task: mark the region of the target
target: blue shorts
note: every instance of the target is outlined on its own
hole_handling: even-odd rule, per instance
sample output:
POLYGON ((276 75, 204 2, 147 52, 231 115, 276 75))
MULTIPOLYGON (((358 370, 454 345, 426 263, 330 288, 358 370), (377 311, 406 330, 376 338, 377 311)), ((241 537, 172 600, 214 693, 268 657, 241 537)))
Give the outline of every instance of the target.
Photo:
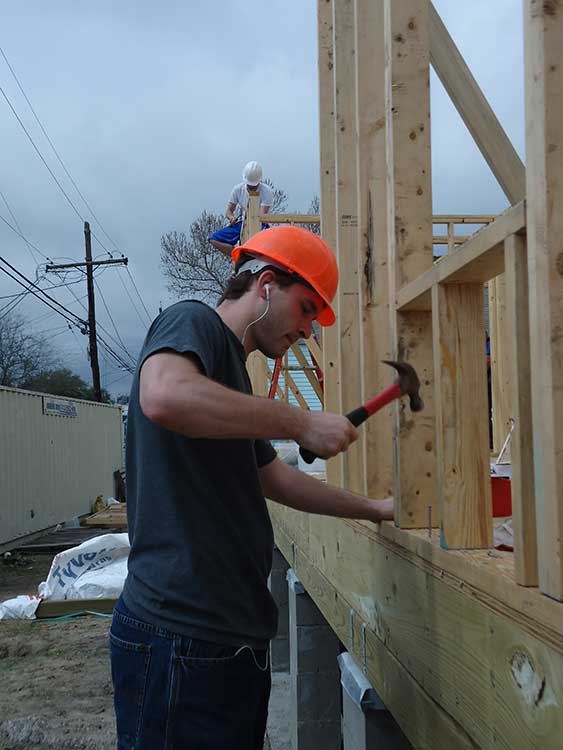
MULTIPOLYGON (((213 233, 208 239, 217 241, 231 245, 234 247, 239 241, 242 228, 242 222, 237 222, 236 224, 225 227, 213 233)), ((262 230, 269 228, 268 224, 262 223, 262 230)))

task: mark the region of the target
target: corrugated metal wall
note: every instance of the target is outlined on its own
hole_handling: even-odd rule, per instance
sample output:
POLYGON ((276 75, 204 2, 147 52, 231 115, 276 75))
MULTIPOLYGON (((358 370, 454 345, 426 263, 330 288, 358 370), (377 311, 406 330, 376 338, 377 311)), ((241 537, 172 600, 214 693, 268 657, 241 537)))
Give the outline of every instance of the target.
POLYGON ((0 544, 42 529, 90 511, 93 500, 99 495, 109 496, 114 494, 113 472, 122 467, 122 430, 121 411, 119 407, 72 399, 57 399, 69 403, 76 416, 61 416, 45 413, 44 404, 53 398, 42 394, 0 387, 0 544))

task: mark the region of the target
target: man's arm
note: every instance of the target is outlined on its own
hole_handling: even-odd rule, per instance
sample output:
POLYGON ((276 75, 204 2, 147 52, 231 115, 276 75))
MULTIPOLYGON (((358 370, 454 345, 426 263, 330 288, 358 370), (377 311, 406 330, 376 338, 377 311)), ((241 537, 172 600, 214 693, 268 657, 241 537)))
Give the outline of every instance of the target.
POLYGON ((297 470, 278 459, 274 460, 259 470, 262 485, 265 496, 279 503, 304 512, 338 517, 369 520, 375 523, 393 519, 393 499, 374 500, 343 489, 332 487, 305 473, 297 470))
POLYGON ((230 223, 232 224, 237 222, 237 220, 234 215, 234 212, 236 207, 236 203, 230 202, 227 204, 226 215, 230 223))
POLYGON ((269 205, 261 205, 260 208, 260 218, 263 219, 269 213, 271 206, 269 205))
POLYGON ((322 457, 331 457, 344 450, 358 437, 358 432, 344 416, 327 413, 306 411, 283 402, 244 394, 221 385, 204 375, 198 358, 193 355, 182 355, 168 350, 151 355, 143 364, 140 373, 140 405, 145 416, 156 424, 189 437, 227 439, 292 439, 322 457))

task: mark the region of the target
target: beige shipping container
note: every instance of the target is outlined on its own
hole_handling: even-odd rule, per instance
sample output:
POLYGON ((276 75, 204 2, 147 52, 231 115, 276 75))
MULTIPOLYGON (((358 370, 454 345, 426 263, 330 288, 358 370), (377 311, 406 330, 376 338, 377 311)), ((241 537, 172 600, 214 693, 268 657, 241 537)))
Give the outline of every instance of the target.
POLYGON ((98 494, 107 497, 114 494, 113 472, 122 468, 122 419, 120 407, 26 391, 0 387, 0 544, 13 540, 89 512, 98 494))

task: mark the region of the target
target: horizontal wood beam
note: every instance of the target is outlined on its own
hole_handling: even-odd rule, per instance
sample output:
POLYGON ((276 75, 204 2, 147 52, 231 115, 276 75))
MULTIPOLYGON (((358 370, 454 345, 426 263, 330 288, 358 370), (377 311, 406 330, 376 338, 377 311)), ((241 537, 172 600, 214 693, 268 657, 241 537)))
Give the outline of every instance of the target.
POLYGON ((431 63, 453 103, 511 204, 524 199, 526 188, 525 167, 476 81, 432 3, 430 7, 430 55, 431 63))
POLYGON ((86 612, 90 612, 104 614, 111 614, 117 601, 117 598, 99 598, 97 599, 67 600, 42 600, 37 609, 35 614, 38 619, 61 617, 86 612))
POLYGON ((465 236, 454 236, 451 238, 447 236, 443 235, 439 235, 437 236, 433 236, 432 241, 433 245, 448 245, 453 241, 454 244, 462 244, 468 241, 473 235, 465 236))
MULTIPOLYGON (((460 224, 485 224, 493 221, 497 215, 472 214, 441 214, 439 215, 434 215, 432 220, 434 224, 445 224, 449 223, 460 224)), ((278 224, 302 223, 309 224, 320 224, 320 214, 299 214, 295 213, 289 214, 284 213, 282 214, 267 214, 267 223, 278 224)))
POLYGON ((320 218, 319 214, 267 214, 265 217, 265 221, 270 224, 291 224, 295 223, 304 224, 312 224, 316 225, 320 224, 320 218))
POLYGON ((434 224, 447 224, 451 223, 456 224, 489 224, 497 218, 497 214, 490 215, 448 214, 443 214, 439 215, 435 214, 432 220, 434 224))
POLYGON ((523 230, 526 224, 524 200, 501 214, 490 224, 477 232, 470 240, 458 247, 454 253, 445 256, 435 263, 432 268, 400 289, 397 295, 397 310, 431 310, 430 291, 436 283, 483 283, 504 272, 504 242, 506 238, 523 230))

